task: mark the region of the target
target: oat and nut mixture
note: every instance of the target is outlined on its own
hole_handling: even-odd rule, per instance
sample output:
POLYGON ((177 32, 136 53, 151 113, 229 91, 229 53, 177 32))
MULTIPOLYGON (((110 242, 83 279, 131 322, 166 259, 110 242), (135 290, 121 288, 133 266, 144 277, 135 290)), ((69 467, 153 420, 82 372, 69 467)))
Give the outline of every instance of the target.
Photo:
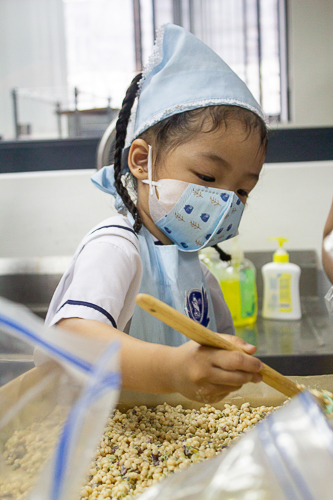
MULTIPOLYGON (((115 410, 109 419, 90 470, 88 481, 81 491, 81 500, 93 500, 130 499, 164 477, 188 466, 221 453, 240 436, 278 407, 251 407, 249 403, 245 403, 239 408, 234 405, 225 404, 223 411, 207 404, 198 410, 188 410, 181 406, 173 407, 165 403, 154 408, 143 406, 135 407, 125 413, 115 410)), ((16 430, 4 445, 2 457, 0 480, 0 500, 23 500, 38 477, 38 472, 55 445, 70 407, 56 406, 47 418, 32 423, 24 429, 16 430)), ((327 418, 333 418, 333 394, 326 390, 309 390, 321 401, 327 418)))
POLYGON ((13 434, 6 442, 4 448, 2 457, 5 463, 0 463, 0 500, 21 500, 25 497, 36 481, 40 469, 53 450, 70 407, 56 406, 52 412, 45 418, 40 421, 36 420, 24 429, 16 430, 13 434))
POLYGON ((81 491, 81 500, 130 499, 166 476, 208 458, 213 457, 222 452, 246 431, 278 407, 264 407, 252 408, 248 402, 239 407, 225 403, 223 411, 206 404, 199 410, 185 410, 182 406, 172 407, 166 403, 150 409, 145 406, 135 407, 123 414, 117 409, 109 419, 92 466, 88 483, 81 491))
MULTIPOLYGON (((225 404, 223 410, 206 405, 197 410, 185 409, 181 406, 173 407, 165 403, 154 408, 143 406, 136 406, 125 413, 115 410, 109 419, 90 470, 88 481, 81 491, 81 500, 128 500, 144 491, 148 487, 170 474, 223 452, 233 442, 257 423, 279 407, 269 406, 251 407, 249 403, 245 403, 239 408, 234 405, 225 404)), ((23 500, 35 482, 39 470, 55 444, 69 408, 56 407, 46 419, 31 424, 23 430, 17 430, 5 443, 3 456, 6 467, 5 475, 0 476, 0 500, 8 499, 23 500)), ((310 391, 324 403, 326 415, 332 416, 333 404, 333 395, 328 391, 310 391)))
MULTIPOLYGON (((172 407, 166 403, 150 409, 145 406, 135 407, 125 413, 115 410, 109 419, 92 466, 87 484, 81 490, 81 500, 128 499, 142 492, 148 487, 169 474, 222 452, 236 439, 276 408, 263 406, 253 409, 248 402, 239 407, 225 404, 223 411, 206 404, 199 410, 185 410, 182 406, 172 407)), ((23 430, 17 430, 5 443, 3 456, 6 468, 0 478, 0 500, 8 499, 23 500, 38 477, 38 472, 55 445, 68 410, 57 406, 46 419, 30 424, 23 430)))

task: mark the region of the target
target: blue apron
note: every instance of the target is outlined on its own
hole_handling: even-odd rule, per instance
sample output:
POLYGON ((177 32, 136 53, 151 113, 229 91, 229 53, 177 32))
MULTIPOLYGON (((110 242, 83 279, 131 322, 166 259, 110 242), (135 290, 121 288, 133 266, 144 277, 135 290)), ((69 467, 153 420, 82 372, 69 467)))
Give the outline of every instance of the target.
MULTIPOLYGON (((210 292, 203 273, 198 256, 198 252, 181 252, 176 245, 156 245, 152 236, 147 229, 143 226, 138 236, 140 245, 140 251, 143 268, 143 275, 140 289, 140 293, 145 293, 153 296, 166 303, 186 315, 215 331, 216 327, 215 317, 210 292)), ((173 346, 178 346, 188 341, 188 338, 163 323, 136 305, 132 318, 129 333, 133 337, 149 342, 173 346)))

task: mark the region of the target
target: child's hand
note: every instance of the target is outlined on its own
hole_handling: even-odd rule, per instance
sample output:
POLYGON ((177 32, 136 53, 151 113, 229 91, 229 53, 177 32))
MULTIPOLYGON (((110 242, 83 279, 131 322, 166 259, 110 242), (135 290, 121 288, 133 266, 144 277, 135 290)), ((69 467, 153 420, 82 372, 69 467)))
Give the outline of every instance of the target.
POLYGON ((229 335, 222 335, 227 340, 241 348, 245 352, 229 351, 214 348, 201 346, 195 342, 190 341, 176 349, 176 356, 173 360, 173 366, 172 381, 176 392, 179 392, 189 399, 205 403, 213 403, 219 401, 231 392, 240 388, 244 383, 251 382, 260 382, 262 378, 258 372, 262 369, 262 364, 260 360, 252 356, 256 349, 256 347, 247 343, 238 337, 229 335))

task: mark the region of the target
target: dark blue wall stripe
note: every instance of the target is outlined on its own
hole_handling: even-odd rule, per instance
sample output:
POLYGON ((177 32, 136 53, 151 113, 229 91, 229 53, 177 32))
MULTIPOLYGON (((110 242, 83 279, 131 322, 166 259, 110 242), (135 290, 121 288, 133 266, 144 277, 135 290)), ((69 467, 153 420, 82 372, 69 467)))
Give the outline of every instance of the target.
POLYGON ((110 322, 114 328, 117 328, 117 325, 113 317, 106 310, 95 304, 89 302, 73 300, 67 300, 64 304, 63 303, 57 311, 58 313, 66 304, 71 305, 89 307, 96 310, 105 316, 110 322))
POLYGON ((119 225, 106 225, 108 226, 103 226, 96 229, 89 234, 92 234, 97 231, 106 228, 115 227, 117 228, 124 229, 131 232, 138 238, 138 237, 134 230, 128 227, 119 225))
POLYGON ((96 156, 99 139, 93 138, 78 138, 74 139, 45 140, 17 141, 0 141, 0 173, 42 171, 65 170, 88 169, 96 168, 96 156))
MULTIPOLYGON (((41 171, 87 169, 96 168, 96 154, 100 138, 73 138, 71 139, 18 141, 0 141, 0 173, 41 171)), ((277 129, 271 131, 268 143, 267 163, 333 160, 333 127, 310 127, 308 128, 295 128, 277 129)))
POLYGON ((322 161, 333 160, 333 127, 319 127, 313 128, 278 129, 273 130, 269 133, 268 148, 266 163, 294 162, 317 161, 322 161))

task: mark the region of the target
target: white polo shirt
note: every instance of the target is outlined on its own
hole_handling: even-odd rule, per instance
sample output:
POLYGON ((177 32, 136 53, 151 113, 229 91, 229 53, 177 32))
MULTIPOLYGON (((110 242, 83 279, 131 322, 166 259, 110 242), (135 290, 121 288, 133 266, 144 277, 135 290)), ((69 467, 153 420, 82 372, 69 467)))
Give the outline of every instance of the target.
MULTIPOLYGON (((62 319, 74 317, 97 320, 109 324, 122 331, 128 332, 128 325, 133 313, 135 305, 135 298, 139 291, 143 272, 138 238, 134 231, 130 222, 127 217, 119 215, 107 219, 94 228, 80 243, 69 268, 62 278, 53 296, 45 321, 48 326, 54 325, 62 319)), ((210 290, 218 332, 233 334, 234 328, 230 312, 225 302, 218 282, 202 262, 206 282, 210 290)))

